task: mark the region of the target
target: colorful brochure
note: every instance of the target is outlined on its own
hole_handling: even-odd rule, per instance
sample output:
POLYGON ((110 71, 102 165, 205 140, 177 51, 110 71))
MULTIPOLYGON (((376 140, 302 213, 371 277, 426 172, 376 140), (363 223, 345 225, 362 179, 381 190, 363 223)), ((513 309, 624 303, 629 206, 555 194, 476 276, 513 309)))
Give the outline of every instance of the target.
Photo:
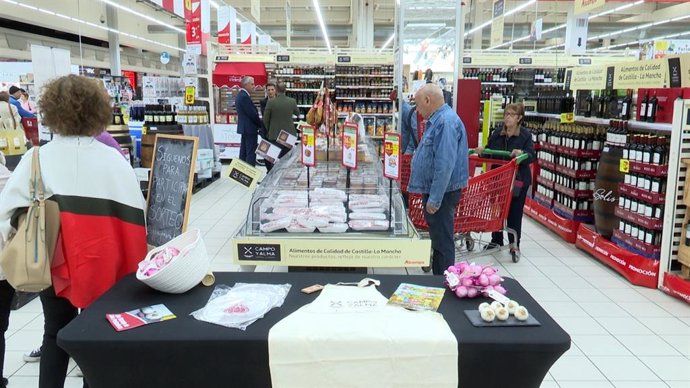
POLYGON ((106 314, 106 318, 116 331, 123 331, 146 325, 176 318, 176 317, 164 304, 159 304, 117 314, 106 314))
POLYGON ((401 306, 411 310, 436 311, 440 305, 445 292, 445 288, 429 287, 405 283, 401 283, 398 288, 390 298, 387 304, 401 306))

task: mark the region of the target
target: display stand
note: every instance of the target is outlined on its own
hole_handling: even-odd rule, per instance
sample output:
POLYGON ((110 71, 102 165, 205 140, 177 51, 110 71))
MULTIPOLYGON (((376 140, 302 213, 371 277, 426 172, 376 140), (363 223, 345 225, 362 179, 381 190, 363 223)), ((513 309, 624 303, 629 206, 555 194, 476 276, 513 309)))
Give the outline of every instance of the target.
POLYGON ((552 231, 560 236, 569 243, 575 243, 578 229, 581 223, 577 221, 570 220, 562 217, 546 206, 541 202, 545 199, 535 196, 535 199, 527 198, 525 203, 524 212, 529 216, 542 224, 552 231))

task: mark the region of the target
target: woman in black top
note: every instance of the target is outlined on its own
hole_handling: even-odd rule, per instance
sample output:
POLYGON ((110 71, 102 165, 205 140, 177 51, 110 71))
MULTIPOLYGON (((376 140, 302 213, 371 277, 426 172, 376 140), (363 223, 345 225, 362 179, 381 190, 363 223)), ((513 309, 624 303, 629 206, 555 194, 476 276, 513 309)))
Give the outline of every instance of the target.
MULTIPOLYGON (((517 241, 513 241, 513 235, 509 233, 508 238, 511 245, 511 252, 519 251, 523 210, 529 187, 532 181, 530 165, 536 158, 531 133, 521 125, 524 117, 524 108, 522 104, 508 104, 504 111, 504 128, 497 128, 491 135, 488 141, 487 148, 494 150, 500 150, 511 151, 513 157, 526 153, 529 157, 520 163, 516 177, 511 204, 507 220, 507 227, 516 231, 517 241)), ((490 247, 503 246, 503 232, 493 232, 490 247)), ((479 147, 476 152, 481 153, 483 148, 479 147)))

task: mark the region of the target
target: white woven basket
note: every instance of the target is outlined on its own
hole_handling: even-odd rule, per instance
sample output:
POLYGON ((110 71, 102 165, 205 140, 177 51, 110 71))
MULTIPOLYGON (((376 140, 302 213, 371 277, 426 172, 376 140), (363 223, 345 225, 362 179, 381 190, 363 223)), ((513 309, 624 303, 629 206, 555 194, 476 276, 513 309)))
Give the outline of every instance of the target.
POLYGON ((180 254, 172 259, 170 263, 158 272, 149 277, 145 277, 138 270, 135 275, 138 279, 154 289, 164 292, 177 294, 186 292, 199 284, 204 277, 209 272, 210 266, 210 260, 199 229, 193 229, 182 234, 165 244, 150 251, 144 260, 150 260, 154 255, 167 247, 174 247, 180 250, 180 254))

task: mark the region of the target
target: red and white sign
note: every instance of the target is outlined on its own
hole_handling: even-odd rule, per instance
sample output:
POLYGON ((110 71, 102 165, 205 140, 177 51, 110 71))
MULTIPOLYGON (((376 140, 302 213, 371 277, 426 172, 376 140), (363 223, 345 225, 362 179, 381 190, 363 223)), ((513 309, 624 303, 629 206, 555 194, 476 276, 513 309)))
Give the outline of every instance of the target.
POLYGON ((357 169, 357 160, 358 138, 358 129, 357 125, 350 123, 345 123, 342 135, 342 165, 347 168, 352 169, 357 169))
POLYGON ((679 276, 668 272, 664 274, 662 290, 666 293, 679 299, 689 304, 690 304, 690 281, 686 280, 679 276))
POLYGON ((240 43, 244 45, 253 45, 257 44, 257 38, 256 25, 252 22, 246 21, 241 23, 241 32, 240 43))
POLYGON ((316 129, 312 126, 302 126, 302 141, 301 158, 302 164, 309 167, 314 167, 316 164, 315 149, 316 129))
POLYGON ((236 10, 230 6, 221 6, 218 10, 218 44, 236 44, 237 40, 236 16, 237 16, 236 10))
POLYGON ((384 169, 383 173, 386 178, 397 180, 401 179, 400 171, 401 155, 401 137, 399 133, 391 132, 384 133, 384 169))
POLYGON ((191 53, 201 55, 206 53, 206 41, 208 40, 210 31, 210 5, 209 0, 185 0, 185 7, 186 35, 187 50, 191 53))
POLYGON ((184 0, 152 0, 152 2, 160 7, 181 17, 185 17, 184 0))

